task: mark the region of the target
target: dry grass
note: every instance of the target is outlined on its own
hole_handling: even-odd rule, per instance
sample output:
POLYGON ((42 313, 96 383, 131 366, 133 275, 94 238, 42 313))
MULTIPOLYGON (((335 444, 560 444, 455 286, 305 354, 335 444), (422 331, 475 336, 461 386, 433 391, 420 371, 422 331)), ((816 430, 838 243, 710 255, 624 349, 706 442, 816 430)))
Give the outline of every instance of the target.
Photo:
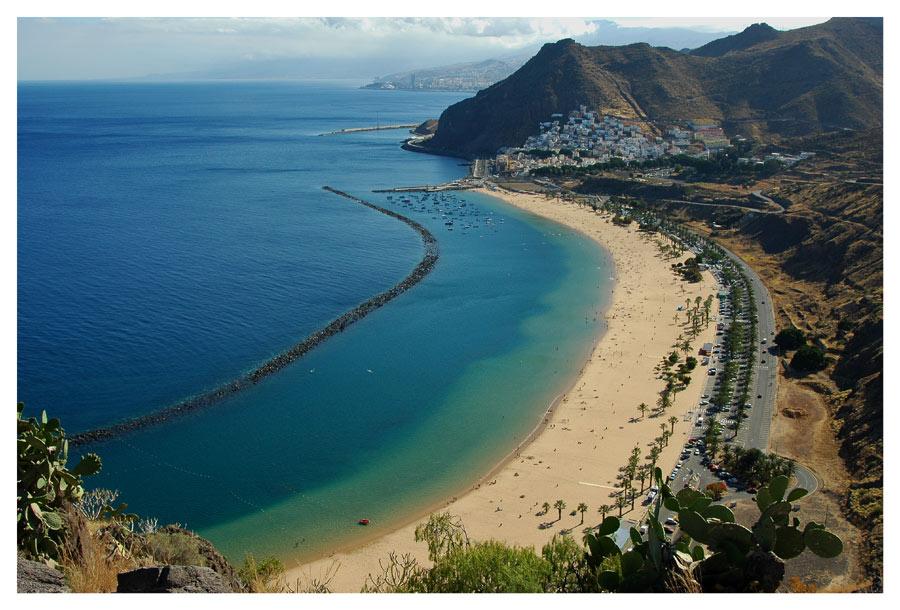
POLYGON ((85 545, 83 557, 73 557, 68 555, 61 557, 60 564, 64 571, 69 588, 76 593, 111 593, 116 591, 118 586, 117 574, 140 567, 135 560, 124 556, 118 553, 108 554, 102 541, 90 535, 90 543, 85 545))

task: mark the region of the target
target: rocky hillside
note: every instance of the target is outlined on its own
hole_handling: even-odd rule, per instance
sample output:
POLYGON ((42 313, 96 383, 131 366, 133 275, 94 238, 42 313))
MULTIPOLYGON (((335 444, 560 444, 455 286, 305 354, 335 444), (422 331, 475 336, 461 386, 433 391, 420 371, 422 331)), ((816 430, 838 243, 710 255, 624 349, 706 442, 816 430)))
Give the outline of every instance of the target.
POLYGON ((781 33, 760 23, 740 34, 710 43, 690 54, 644 44, 586 47, 568 39, 544 46, 539 53, 508 78, 443 111, 438 130, 428 146, 445 152, 454 151, 463 156, 495 153, 499 147, 521 145, 541 121, 548 121, 553 113, 566 113, 582 104, 602 112, 642 123, 652 130, 655 122, 707 117, 725 122, 729 129, 744 123, 753 125, 752 133, 802 135, 844 128, 864 129, 883 125, 883 28, 880 20, 836 18, 822 24, 781 33))
POLYGON ((872 177, 881 166, 882 148, 880 129, 867 133, 819 136, 793 142, 793 146, 817 150, 816 160, 781 176, 778 185, 767 192, 787 209, 784 214, 750 215, 734 210, 684 207, 675 212, 684 220, 719 226, 713 237, 751 261, 771 291, 780 327, 795 326, 807 332, 814 342, 825 348, 835 363, 810 381, 808 387, 818 390, 831 413, 836 446, 851 479, 848 488, 843 491, 842 512, 862 531, 864 563, 872 578, 882 574, 883 518, 883 402, 884 302, 883 275, 884 257, 883 187, 876 182, 851 181, 846 178, 863 172, 872 177), (802 179, 812 176, 819 180, 802 179))

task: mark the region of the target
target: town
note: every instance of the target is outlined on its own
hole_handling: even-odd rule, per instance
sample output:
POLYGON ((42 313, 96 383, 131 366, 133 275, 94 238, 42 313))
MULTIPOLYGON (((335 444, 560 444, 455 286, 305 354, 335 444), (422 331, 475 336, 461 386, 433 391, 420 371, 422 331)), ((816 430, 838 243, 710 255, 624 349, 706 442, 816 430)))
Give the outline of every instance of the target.
MULTIPOLYGON (((628 124, 616 117, 598 114, 581 105, 579 109, 569 112, 567 117, 560 113, 551 115, 551 120, 539 123, 539 133, 528 138, 522 147, 501 149, 490 163, 491 173, 497 175, 526 175, 539 168, 569 166, 584 167, 599 163, 606 163, 616 158, 626 161, 643 161, 678 155, 686 155, 706 159, 716 156, 735 145, 748 142, 746 138, 739 135, 729 140, 720 124, 711 119, 693 119, 684 121, 684 126, 668 126, 664 137, 648 134, 639 124, 628 124)), ((771 153, 763 157, 742 157, 737 160, 738 164, 751 164, 762 165, 772 158, 788 166, 815 154, 804 152, 797 155, 771 153)))

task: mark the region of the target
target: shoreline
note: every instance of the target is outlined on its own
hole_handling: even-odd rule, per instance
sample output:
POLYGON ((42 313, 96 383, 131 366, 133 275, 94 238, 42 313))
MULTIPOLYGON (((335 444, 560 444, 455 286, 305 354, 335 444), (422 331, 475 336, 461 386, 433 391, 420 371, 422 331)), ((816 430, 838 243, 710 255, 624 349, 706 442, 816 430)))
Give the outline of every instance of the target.
POLYGON ((439 250, 435 236, 418 222, 393 211, 368 202, 328 186, 322 186, 323 190, 346 198, 405 223, 420 235, 425 249, 422 259, 407 276, 389 289, 370 298, 356 307, 344 313, 307 337, 301 342, 262 363, 250 372, 208 391, 157 411, 105 427, 76 434, 69 437, 69 444, 74 447, 88 443, 105 441, 120 435, 162 423, 202 408, 207 408, 236 393, 257 384, 262 379, 279 371, 333 336, 342 332, 348 327, 389 302, 414 286, 427 276, 435 266, 439 257, 439 250))
MULTIPOLYGON (((684 297, 710 293, 716 285, 707 273, 700 285, 681 285, 669 268, 670 261, 662 261, 655 245, 639 233, 616 227, 591 211, 572 204, 547 201, 540 196, 482 189, 477 191, 572 229, 600 244, 613 258, 616 282, 604 314, 607 323, 567 390, 556 396, 531 433, 512 452, 462 492, 432 506, 388 531, 334 549, 326 556, 288 566, 288 583, 321 578, 335 562, 340 565, 330 587, 337 592, 359 592, 368 574, 380 573, 379 564, 393 551, 399 555, 410 553, 422 565, 429 565, 424 543, 414 543, 414 528, 431 513, 446 510, 461 517, 472 540, 498 539, 511 544, 536 547, 537 552, 560 529, 568 529, 578 541, 581 529, 600 520, 596 510, 600 503, 610 504, 618 467, 626 461, 632 447, 653 440, 665 418, 637 417, 637 406, 642 400, 652 405, 662 385, 652 370, 672 346, 683 326, 673 321, 672 313, 684 297), (577 516, 534 514, 541 502, 552 502, 559 497, 568 503, 567 512, 583 500, 590 506, 582 526, 577 516), (636 428, 621 436, 608 428, 618 423, 636 428), (614 387, 627 373, 644 379, 614 387), (625 402, 630 410, 616 414, 615 405, 625 402), (635 303, 632 293, 640 291, 645 300, 635 303), (668 288, 684 290, 678 295, 669 294, 668 288), (627 357, 635 364, 623 364, 627 357), (653 381, 652 392, 645 389, 653 381), (583 471, 590 463, 592 472, 583 471)), ((696 383, 681 393, 666 416, 679 415, 678 430, 658 461, 664 471, 675 458, 693 425, 685 422, 689 407, 698 403, 702 384, 696 383)), ((714 325, 693 340, 698 345, 714 337, 714 325)), ((637 504, 622 515, 636 520, 645 510, 637 504)))

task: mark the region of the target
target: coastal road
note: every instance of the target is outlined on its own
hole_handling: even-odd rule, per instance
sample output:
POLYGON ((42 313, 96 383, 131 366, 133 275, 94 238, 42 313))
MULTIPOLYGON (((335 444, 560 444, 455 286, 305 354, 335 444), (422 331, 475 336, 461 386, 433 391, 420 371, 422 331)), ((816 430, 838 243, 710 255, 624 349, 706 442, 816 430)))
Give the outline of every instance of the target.
MULTIPOLYGON (((741 270, 747 278, 756 303, 758 322, 756 344, 748 365, 754 368, 749 415, 737 436, 732 438, 727 426, 724 435, 727 443, 737 445, 746 449, 756 448, 767 453, 775 404, 778 363, 777 348, 772 343, 776 331, 774 309, 769 292, 762 281, 749 265, 732 253, 728 252, 737 268, 741 270)), ((681 458, 683 463, 674 479, 668 480, 675 491, 687 484, 702 491, 708 484, 722 480, 701 463, 702 453, 691 447, 689 456, 681 458)), ((710 406, 700 404, 690 413, 694 426, 690 437, 700 438, 705 430, 705 424, 698 424, 698 418, 715 416, 724 424, 729 423, 731 412, 708 414, 704 411, 710 406)), ((820 487, 816 475, 797 463, 794 475, 796 480, 795 487, 802 487, 811 494, 820 487)), ((714 395, 717 376, 706 375, 702 403, 714 395)), ((726 497, 727 502, 752 496, 744 491, 737 489, 729 484, 729 491, 726 497)), ((722 353, 711 355, 709 367, 721 369, 724 364, 722 353)), ((720 311, 716 317, 716 322, 724 322, 728 328, 732 320, 731 316, 720 311)), ((664 508, 660 515, 663 519, 674 516, 664 508)), ((724 343, 724 336, 717 336, 717 343, 724 343)))

